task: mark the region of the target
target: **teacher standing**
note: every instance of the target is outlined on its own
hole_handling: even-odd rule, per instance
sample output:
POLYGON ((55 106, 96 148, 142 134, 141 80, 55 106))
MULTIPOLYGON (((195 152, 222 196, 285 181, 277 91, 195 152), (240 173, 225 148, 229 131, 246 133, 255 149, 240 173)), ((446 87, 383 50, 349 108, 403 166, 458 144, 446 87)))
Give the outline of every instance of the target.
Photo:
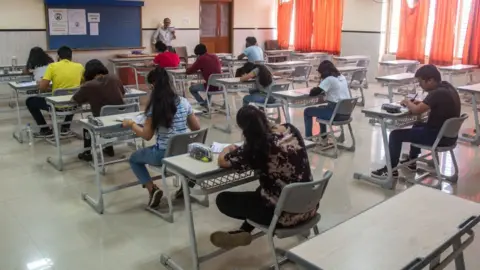
POLYGON ((159 41, 163 42, 167 47, 169 51, 174 52, 172 45, 171 46, 172 41, 176 39, 175 30, 175 28, 171 26, 171 21, 168 17, 163 20, 163 26, 161 23, 158 28, 153 35, 152 40, 152 44, 154 45, 159 41))

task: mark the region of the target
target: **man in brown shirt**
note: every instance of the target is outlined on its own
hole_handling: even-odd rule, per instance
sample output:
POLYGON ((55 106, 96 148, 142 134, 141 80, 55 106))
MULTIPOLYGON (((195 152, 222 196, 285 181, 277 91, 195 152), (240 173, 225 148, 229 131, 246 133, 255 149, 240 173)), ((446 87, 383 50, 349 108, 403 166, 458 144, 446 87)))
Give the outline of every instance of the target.
MULTIPOLYGON (((101 108, 106 105, 119 105, 124 104, 123 98, 125 93, 124 86, 117 76, 108 74, 107 69, 99 60, 95 59, 89 61, 85 66, 85 71, 84 75, 85 83, 81 86, 79 91, 72 97, 72 100, 79 104, 90 104, 91 110, 94 117, 100 116, 101 108)), ((91 140, 88 131, 84 129, 83 133, 84 139, 84 148, 87 148, 91 147, 91 140)), ((91 151, 86 151, 78 155, 79 160, 91 161, 92 159, 91 151)), ((109 156, 114 156, 114 151, 112 146, 104 148, 104 152, 109 156)))

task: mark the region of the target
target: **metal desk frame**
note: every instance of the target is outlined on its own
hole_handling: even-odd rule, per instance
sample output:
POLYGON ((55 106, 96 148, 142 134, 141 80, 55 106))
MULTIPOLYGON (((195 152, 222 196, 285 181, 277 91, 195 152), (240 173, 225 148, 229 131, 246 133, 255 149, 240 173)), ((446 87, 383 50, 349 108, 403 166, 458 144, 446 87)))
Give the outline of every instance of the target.
POLYGON ((403 86, 411 84, 413 82, 415 82, 416 78, 415 78, 413 73, 400 73, 402 74, 397 74, 385 76, 377 77, 376 80, 381 83, 386 83, 388 87, 388 92, 387 94, 381 93, 374 93, 375 98, 376 97, 387 97, 390 103, 394 102, 393 101, 393 96, 396 95, 400 95, 404 96, 406 94, 402 93, 398 93, 394 92, 394 88, 403 86), (407 76, 407 74, 411 75, 411 78, 400 78, 398 79, 394 77, 407 76))
POLYGON ((476 94, 480 94, 480 84, 477 84, 473 85, 461 86, 457 88, 459 92, 464 92, 471 95, 471 106, 473 111, 474 123, 474 128, 470 134, 466 132, 462 133, 459 139, 471 143, 471 144, 476 146, 480 145, 480 124, 478 112, 478 107, 476 94), (472 132, 475 134, 471 134, 472 132))

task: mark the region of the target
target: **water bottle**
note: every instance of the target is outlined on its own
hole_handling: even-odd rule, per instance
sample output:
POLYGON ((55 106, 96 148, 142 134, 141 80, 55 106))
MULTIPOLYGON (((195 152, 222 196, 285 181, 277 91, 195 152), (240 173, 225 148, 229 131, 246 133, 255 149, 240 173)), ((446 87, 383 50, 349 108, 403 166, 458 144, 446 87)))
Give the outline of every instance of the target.
POLYGON ((12 67, 12 71, 15 71, 18 64, 16 56, 12 56, 11 63, 12 67))
POLYGON ((33 133, 31 127, 30 123, 28 123, 25 130, 26 130, 26 131, 28 138, 29 141, 28 142, 29 146, 32 146, 34 143, 33 133))

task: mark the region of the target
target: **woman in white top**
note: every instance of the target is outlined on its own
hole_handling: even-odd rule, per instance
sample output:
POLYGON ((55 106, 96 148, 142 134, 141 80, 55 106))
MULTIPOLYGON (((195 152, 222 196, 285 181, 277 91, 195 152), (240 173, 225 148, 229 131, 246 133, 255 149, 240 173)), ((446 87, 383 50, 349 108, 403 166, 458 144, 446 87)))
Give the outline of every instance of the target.
POLYGON ((29 73, 33 73, 34 79, 36 82, 41 81, 46 69, 49 64, 54 62, 53 60, 42 48, 38 47, 33 47, 30 51, 26 66, 26 71, 29 73))
MULTIPOLYGON (((309 96, 325 95, 326 99, 328 103, 327 106, 314 107, 306 108, 304 111, 305 133, 305 137, 308 138, 312 137, 312 131, 313 125, 312 121, 314 117, 325 120, 329 120, 332 116, 334 110, 337 103, 341 100, 351 98, 348 85, 346 78, 342 75, 340 73, 331 61, 326 60, 320 64, 317 70, 320 74, 321 81, 319 86, 312 89, 309 96)), ((335 119, 339 121, 346 120, 350 117, 338 115, 335 119)), ((320 126, 320 134, 326 133, 326 126, 322 124, 320 126)), ((326 139, 326 135, 321 135, 322 139, 326 139)))

